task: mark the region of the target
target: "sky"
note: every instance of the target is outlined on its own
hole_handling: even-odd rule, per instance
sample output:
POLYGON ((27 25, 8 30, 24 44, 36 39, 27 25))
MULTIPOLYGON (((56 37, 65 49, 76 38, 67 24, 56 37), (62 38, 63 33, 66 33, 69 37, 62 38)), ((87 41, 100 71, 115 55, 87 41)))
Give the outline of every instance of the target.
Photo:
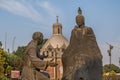
POLYGON ((69 40, 70 40, 71 32, 75 25, 76 25, 75 18, 76 17, 78 13, 77 12, 79 6, 81 8, 83 13, 82 13, 85 18, 85 25, 92 28, 95 34, 97 42, 100 48, 101 52, 103 56, 103 65, 105 64, 109 64, 109 57, 107 51, 109 48, 109 46, 106 42, 114 46, 113 50, 112 48, 112 63, 119 66, 120 48, 120 0, 0 0, 0 41, 2 42, 3 46, 6 50, 9 49, 10 49, 10 51, 16 50, 18 46, 26 46, 31 39, 32 34, 37 31, 43 32, 44 38, 50 38, 52 34, 52 27, 53 25, 56 21, 56 16, 59 16, 59 21, 62 25, 63 29, 63 35, 69 40), (6 43, 6 48, 5 46, 6 43))

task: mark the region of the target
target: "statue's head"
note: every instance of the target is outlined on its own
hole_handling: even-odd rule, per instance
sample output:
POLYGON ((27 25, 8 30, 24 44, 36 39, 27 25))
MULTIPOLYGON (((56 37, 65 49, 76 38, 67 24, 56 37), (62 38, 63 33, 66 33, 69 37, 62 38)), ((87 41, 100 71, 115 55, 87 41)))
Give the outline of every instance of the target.
POLYGON ((32 36, 32 39, 38 42, 39 43, 41 43, 43 40, 43 34, 40 32, 34 32, 32 36))
POLYGON ((82 15, 82 11, 79 6, 78 11, 78 15, 76 17, 76 23, 79 27, 85 24, 84 16, 82 15))

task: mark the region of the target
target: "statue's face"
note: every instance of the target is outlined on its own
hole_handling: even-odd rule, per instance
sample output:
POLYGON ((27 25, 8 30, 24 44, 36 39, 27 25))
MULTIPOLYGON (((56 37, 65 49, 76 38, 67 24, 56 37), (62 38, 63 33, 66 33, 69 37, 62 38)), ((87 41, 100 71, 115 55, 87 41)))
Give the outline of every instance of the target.
POLYGON ((41 44, 42 44, 43 40, 43 36, 41 36, 38 40, 38 45, 41 44))

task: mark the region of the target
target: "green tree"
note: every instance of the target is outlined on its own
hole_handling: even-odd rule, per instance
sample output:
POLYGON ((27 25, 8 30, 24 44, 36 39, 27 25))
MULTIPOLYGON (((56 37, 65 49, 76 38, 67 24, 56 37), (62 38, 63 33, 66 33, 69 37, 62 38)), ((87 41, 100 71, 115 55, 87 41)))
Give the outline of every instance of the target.
POLYGON ((2 46, 2 42, 0 40, 0 49, 2 46))
POLYGON ((23 66, 23 59, 19 58, 21 57, 16 56, 13 61, 13 66, 15 70, 17 70, 21 71, 23 66))
POLYGON ((6 72, 7 64, 6 59, 6 55, 5 51, 1 48, 0 49, 0 79, 4 78, 6 76, 4 75, 6 72))
POLYGON ((7 58, 6 62, 8 63, 6 70, 7 76, 10 77, 11 70, 17 70, 21 71, 22 69, 23 64, 23 60, 21 58, 16 55, 12 53, 11 54, 7 54, 7 58))
POLYGON ((7 61, 9 66, 14 67, 14 63, 13 62, 16 57, 16 55, 12 53, 10 54, 8 54, 7 57, 7 61))
POLYGON ((6 77, 10 77, 11 70, 15 70, 13 69, 18 70, 22 70, 23 61, 22 58, 21 58, 18 56, 14 54, 13 53, 9 54, 6 52, 1 48, 0 49, 0 80, 4 80, 6 77))
POLYGON ((19 46, 16 51, 17 52, 13 52, 13 54, 14 54, 22 59, 23 59, 24 54, 26 47, 27 46, 19 46))
MULTIPOLYGON (((112 72, 112 70, 116 72, 114 73, 120 73, 120 68, 117 66, 113 64, 111 64, 111 70, 112 72)), ((103 66, 103 70, 105 73, 110 71, 110 65, 108 64, 107 64, 103 66)))

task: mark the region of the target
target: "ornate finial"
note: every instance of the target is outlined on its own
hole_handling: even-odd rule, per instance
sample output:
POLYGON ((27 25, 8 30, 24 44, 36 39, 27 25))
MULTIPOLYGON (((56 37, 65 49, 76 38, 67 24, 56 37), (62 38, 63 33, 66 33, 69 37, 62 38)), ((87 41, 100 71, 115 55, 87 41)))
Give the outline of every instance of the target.
POLYGON ((58 16, 56 16, 56 20, 58 24, 58 16))
POLYGON ((82 14, 82 11, 80 7, 78 9, 78 14, 82 14))

